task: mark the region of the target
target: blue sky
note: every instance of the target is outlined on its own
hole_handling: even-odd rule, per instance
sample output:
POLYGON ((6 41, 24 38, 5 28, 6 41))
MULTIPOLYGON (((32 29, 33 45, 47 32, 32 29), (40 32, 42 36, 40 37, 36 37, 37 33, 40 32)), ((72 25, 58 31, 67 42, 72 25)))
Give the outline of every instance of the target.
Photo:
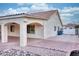
POLYGON ((63 24, 72 23, 79 23, 79 3, 32 3, 34 4, 30 3, 25 3, 27 4, 23 3, 0 3, 0 16, 4 15, 13 14, 19 13, 23 13, 36 12, 41 11, 54 10, 58 10, 60 14, 63 24))

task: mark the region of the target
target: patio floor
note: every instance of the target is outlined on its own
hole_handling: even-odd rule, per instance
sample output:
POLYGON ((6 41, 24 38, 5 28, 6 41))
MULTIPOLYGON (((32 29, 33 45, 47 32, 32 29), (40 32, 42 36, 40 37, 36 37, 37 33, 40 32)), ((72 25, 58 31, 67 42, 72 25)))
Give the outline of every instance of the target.
MULTIPOLYGON (((28 39, 28 43, 27 46, 24 48, 20 48, 19 43, 19 38, 11 37, 10 36, 8 41, 10 42, 6 43, 0 43, 0 49, 12 48, 21 49, 26 49, 31 50, 28 48, 27 47, 35 47, 46 48, 59 50, 64 51, 71 52, 73 50, 79 50, 79 45, 78 41, 76 42, 68 42, 58 41, 54 41, 57 39, 61 39, 59 38, 66 39, 74 39, 72 38, 79 40, 79 38, 74 36, 67 35, 63 35, 58 37, 53 37, 49 38, 50 40, 36 39, 28 39), (65 38, 62 38, 63 37, 65 38), (53 39, 53 40, 52 41, 52 39, 53 39)), ((32 53, 34 51, 33 49, 32 53)))

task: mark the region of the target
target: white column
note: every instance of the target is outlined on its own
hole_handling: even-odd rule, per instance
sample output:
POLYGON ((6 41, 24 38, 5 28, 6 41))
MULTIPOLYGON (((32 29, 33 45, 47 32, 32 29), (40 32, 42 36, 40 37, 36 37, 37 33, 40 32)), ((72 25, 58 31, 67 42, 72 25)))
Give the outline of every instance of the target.
POLYGON ((26 23, 21 23, 20 26, 20 47, 25 47, 27 44, 27 27, 26 23))
POLYGON ((8 42, 8 38, 7 31, 8 33, 7 29, 7 25, 6 27, 3 23, 1 26, 1 42, 3 43, 8 42))

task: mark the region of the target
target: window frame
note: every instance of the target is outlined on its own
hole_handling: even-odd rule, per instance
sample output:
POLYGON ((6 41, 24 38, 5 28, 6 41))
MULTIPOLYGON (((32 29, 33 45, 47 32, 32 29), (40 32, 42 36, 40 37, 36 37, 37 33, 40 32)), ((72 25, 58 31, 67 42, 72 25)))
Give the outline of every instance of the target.
POLYGON ((15 25, 11 24, 10 27, 10 32, 15 32, 15 25))
POLYGON ((30 34, 34 34, 35 32, 35 25, 27 25, 27 33, 30 34))

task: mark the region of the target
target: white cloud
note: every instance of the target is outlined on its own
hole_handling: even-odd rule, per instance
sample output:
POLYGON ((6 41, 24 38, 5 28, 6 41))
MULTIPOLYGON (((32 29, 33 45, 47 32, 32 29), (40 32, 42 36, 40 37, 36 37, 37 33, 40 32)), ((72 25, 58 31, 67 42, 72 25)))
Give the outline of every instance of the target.
POLYGON ((30 8, 30 12, 38 12, 42 11, 55 10, 59 10, 60 12, 60 9, 59 8, 49 7, 48 4, 44 3, 34 3, 36 4, 32 4, 32 6, 30 8))
POLYGON ((71 23, 75 22, 73 23, 77 23, 79 21, 78 18, 79 17, 75 17, 79 15, 79 7, 64 7, 64 8, 59 10, 61 18, 63 22, 63 24, 71 23))
POLYGON ((73 16, 73 14, 66 13, 62 13, 61 16, 64 17, 64 16, 67 17, 73 16))
POLYGON ((15 10, 15 9, 9 8, 7 11, 8 14, 14 14, 18 12, 15 10))
POLYGON ((21 3, 17 3, 18 7, 19 5, 20 7, 15 9, 11 8, 8 9, 1 12, 0 15, 7 15, 20 13, 25 13, 29 12, 29 13, 33 12, 37 12, 50 10, 56 10, 56 9, 60 10, 60 9, 52 7, 48 7, 48 4, 44 3, 39 3, 31 4, 21 3), (25 7, 27 6, 23 7, 25 5, 31 5, 31 7, 25 7))
POLYGON ((29 9, 28 7, 21 7, 16 9, 18 13, 26 13, 30 10, 29 9))
POLYGON ((78 11, 79 13, 79 7, 63 7, 65 8, 60 11, 62 12, 66 12, 64 13, 73 12, 77 12, 78 11))
POLYGON ((3 11, 0 11, 0 15, 7 15, 7 14, 26 13, 28 12, 30 13, 31 12, 47 11, 47 10, 58 10, 60 14, 61 18, 63 20, 64 23, 67 23, 67 22, 73 22, 68 20, 72 20, 72 17, 75 17, 77 14, 79 15, 79 7, 64 7, 63 9, 55 8, 55 7, 49 7, 48 4, 45 3, 35 3, 35 4, 30 4, 31 6, 30 7, 27 7, 26 5, 29 5, 29 4, 25 4, 25 3, 20 3, 16 5, 20 6, 19 8, 13 9, 13 8, 9 8, 9 9, 3 11), (24 7, 25 6, 25 7, 24 7))
POLYGON ((31 9, 34 10, 49 10, 49 9, 48 5, 44 3, 38 3, 40 4, 35 3, 37 4, 32 4, 31 9))
POLYGON ((22 7, 14 9, 12 8, 7 9, 9 10, 5 10, 1 12, 0 11, 0 15, 6 15, 15 14, 22 13, 26 13, 30 10, 29 9, 28 7, 22 7))
POLYGON ((19 8, 15 8, 17 9, 10 8, 6 10, 3 11, 3 13, 2 11, 0 15, 4 14, 5 15, 9 14, 7 15, 11 14, 24 13, 30 12, 34 12, 43 11, 50 10, 50 7, 49 9, 48 4, 42 3, 37 3, 39 4, 35 3, 37 4, 32 4, 31 7, 23 7, 23 6, 27 4, 24 3, 18 3, 17 5, 22 7, 19 8))

